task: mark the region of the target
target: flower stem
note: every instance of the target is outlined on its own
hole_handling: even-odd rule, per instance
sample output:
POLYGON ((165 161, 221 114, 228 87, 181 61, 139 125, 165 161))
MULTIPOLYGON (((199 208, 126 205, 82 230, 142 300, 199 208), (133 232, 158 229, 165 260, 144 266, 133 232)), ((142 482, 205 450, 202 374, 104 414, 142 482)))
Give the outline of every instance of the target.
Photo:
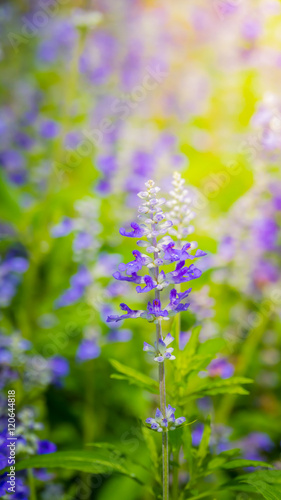
MULTIPOLYGON (((173 473, 172 490, 172 496, 173 500, 178 500, 179 477, 179 469, 177 465, 174 465, 173 466, 173 470, 172 475, 173 473)), ((175 318, 176 326, 176 335, 177 357, 177 363, 180 363, 180 344, 181 322, 181 318, 179 313, 175 318)), ((176 451, 175 454, 173 452, 173 461, 178 465, 179 460, 179 451, 176 451)), ((178 384, 180 375, 180 371, 177 365, 175 376, 176 384, 178 384)), ((179 394, 178 385, 176 385, 177 388, 176 393, 177 405, 179 402, 179 394)), ((179 292, 181 292, 181 287, 179 284, 179 292)))
POLYGON ((30 500, 36 500, 37 497, 36 494, 35 482, 33 474, 33 470, 32 469, 28 469, 28 481, 30 492, 30 500))
MULTIPOLYGON (((169 463, 168 440, 168 431, 163 431, 162 436, 162 473, 163 495, 163 500, 169 500, 169 463)), ((165 419, 166 417, 166 398, 165 375, 165 368, 164 363, 159 363, 159 377, 160 399, 160 409, 162 414, 165 419)), ((156 329, 157 343, 161 337, 161 324, 159 321, 156 325, 156 329)), ((160 299, 160 292, 156 290, 155 295, 155 299, 158 300, 160 299)))
POLYGON ((168 500, 169 498, 169 464, 168 443, 168 431, 162 433, 162 450, 163 470, 163 500, 168 500))

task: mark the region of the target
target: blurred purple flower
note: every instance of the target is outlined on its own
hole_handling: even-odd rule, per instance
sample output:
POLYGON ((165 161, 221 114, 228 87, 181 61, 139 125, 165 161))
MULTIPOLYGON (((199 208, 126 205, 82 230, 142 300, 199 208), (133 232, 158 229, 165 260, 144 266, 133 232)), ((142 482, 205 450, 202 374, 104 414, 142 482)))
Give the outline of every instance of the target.
POLYGON ((101 350, 95 339, 83 339, 77 350, 76 357, 77 361, 81 362, 85 361, 99 357, 101 350))
POLYGON ((11 150, 5 150, 0 153, 0 163, 6 171, 10 181, 16 184, 20 185, 24 183, 26 179, 26 163, 24 158, 21 153, 16 150, 9 149, 11 150))
POLYGON ((27 270, 28 266, 28 261, 26 258, 14 255, 12 249, 4 261, 0 262, 0 305, 4 307, 9 305, 16 292, 18 285, 20 281, 19 275, 23 274, 27 270))
MULTIPOLYGON (((256 432, 252 432, 247 436, 238 441, 238 445, 241 449, 245 458, 249 460, 264 460, 264 453, 268 453, 272 451, 274 447, 274 444, 270 437, 266 433, 256 432)), ((247 468, 250 470, 253 468, 247 468)))
POLYGON ((3 347, 0 347, 0 365, 9 365, 11 362, 13 357, 11 352, 7 349, 3 347))
POLYGON ((257 40, 260 36, 262 32, 262 26, 259 19, 250 18, 245 21, 242 27, 242 35, 246 40, 253 41, 257 40))
POLYGON ((279 231, 279 227, 273 218, 263 218, 256 221, 253 228, 254 237, 256 238, 258 246, 265 251, 274 251, 276 248, 279 231))
POLYGON ((61 221, 60 223, 59 223, 51 229, 51 232, 52 236, 56 238, 66 236, 71 233, 74 227, 74 224, 72 219, 68 217, 64 217, 61 221))
POLYGON ((40 132, 41 136, 45 139, 52 139, 56 137, 59 133, 59 127, 58 123, 53 120, 46 120, 42 122, 40 126, 40 132))
POLYGON ((189 332, 180 332, 179 346, 180 350, 183 350, 185 347, 191 336, 191 331, 187 331, 189 332))
POLYGON ((111 187, 110 180, 108 179, 102 179, 98 181, 98 182, 95 189, 96 189, 97 193, 102 196, 106 195, 111 192, 111 187))
POLYGON ((257 287, 257 288, 261 289, 266 285, 270 283, 273 283, 278 281, 280 274, 278 267, 277 267, 273 264, 267 260, 266 260, 261 259, 257 264, 253 272, 253 279, 254 283, 257 287))
POLYGON ((37 452, 39 455, 43 454, 47 454, 55 452, 57 448, 55 444, 47 440, 39 440, 38 443, 37 452))
POLYGON ((204 429, 204 425, 200 423, 196 425, 196 426, 192 431, 192 445, 197 447, 200 443, 202 438, 204 429))
POLYGON ((72 148, 76 149, 79 144, 82 141, 82 137, 81 132, 74 130, 65 135, 65 147, 68 148, 72 149, 72 148))
POLYGON ((109 342, 127 342, 131 340, 132 336, 132 331, 128 329, 111 329, 106 337, 109 342))
POLYGON ((106 177, 111 175, 116 171, 118 167, 116 157, 112 155, 104 155, 102 156, 98 156, 96 160, 97 167, 101 170, 106 177))
POLYGON ((85 287, 89 286, 92 282, 92 278, 91 274, 85 266, 81 265, 78 270, 78 272, 74 275, 72 277, 70 281, 71 281, 72 286, 77 287, 85 287))
POLYGON ((91 82, 97 85, 101 85, 105 84, 113 70, 116 54, 116 42, 115 38, 104 30, 98 30, 89 37, 84 51, 80 59, 80 69, 81 73, 85 74, 89 80, 91 82))
POLYGON ((230 236, 226 236, 222 241, 219 248, 219 253, 222 257, 224 260, 228 262, 232 260, 235 254, 235 243, 234 239, 230 236))
POLYGON ((19 131, 15 133, 14 140, 16 144, 16 145, 23 149, 28 150, 30 150, 34 144, 35 142, 35 140, 27 134, 23 132, 19 131))
POLYGON ((52 374, 52 379, 53 383, 58 384, 60 384, 61 380, 61 378, 67 376, 69 372, 69 364, 66 358, 57 355, 49 359, 49 364, 52 374))
POLYGON ((226 358, 219 358, 221 359, 216 359, 212 360, 208 367, 207 366, 209 376, 212 377, 219 377, 223 379, 225 379, 229 378, 233 375, 234 371, 234 368, 232 364, 228 362, 226 358))
POLYGON ((93 245, 93 236, 88 233, 84 231, 81 231, 76 234, 73 244, 73 247, 74 251, 77 251, 89 248, 93 245))
POLYGON ((70 284, 71 282, 71 287, 57 300, 56 305, 58 307, 64 307, 72 304, 78 301, 83 295, 87 286, 89 286, 92 282, 92 277, 90 273, 86 267, 81 265, 79 268, 77 273, 71 277, 70 284))

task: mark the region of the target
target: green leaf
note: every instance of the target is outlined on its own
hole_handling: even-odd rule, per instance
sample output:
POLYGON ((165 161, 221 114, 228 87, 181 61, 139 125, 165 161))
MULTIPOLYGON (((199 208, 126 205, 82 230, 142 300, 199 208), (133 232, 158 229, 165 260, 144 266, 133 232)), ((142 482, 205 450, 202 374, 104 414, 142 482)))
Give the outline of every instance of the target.
POLYGON ((186 427, 184 428, 183 429, 183 449, 184 457, 188 464, 188 469, 191 475, 193 474, 193 470, 194 460, 192 452, 192 431, 190 427, 186 427))
POLYGON ((239 448, 232 448, 234 449, 226 450, 224 451, 219 454, 218 457, 224 457, 228 459, 229 458, 231 458, 235 456, 239 456, 241 452, 239 448))
POLYGON ((212 355, 194 355, 193 357, 187 360, 185 360, 185 364, 182 371, 185 377, 187 375, 194 371, 195 372, 197 372, 206 368, 213 358, 212 355))
POLYGON ((198 354, 201 355, 209 355, 212 357, 217 353, 219 352, 225 347, 226 343, 225 339, 218 337, 219 338, 210 339, 201 344, 200 345, 198 349, 198 354))
POLYGON ((211 497, 216 493, 218 493, 222 490, 216 489, 215 489, 207 492, 206 491, 202 493, 191 497, 188 494, 188 497, 185 497, 189 500, 200 500, 207 497, 211 497))
POLYGON ((273 470, 271 471, 256 471, 250 474, 245 475, 240 477, 239 479, 241 482, 245 482, 254 487, 256 491, 262 495, 266 500, 280 500, 281 496, 281 471, 273 470))
POLYGON ((179 452, 182 443, 183 435, 183 430, 182 428, 178 428, 171 432, 169 434, 169 440, 173 453, 173 455, 179 452))
POLYGON ((21 220, 22 212, 17 198, 18 194, 15 188, 10 184, 8 185, 4 178, 3 172, 0 172, 0 196, 1 200, 0 211, 0 216, 1 218, 11 222, 16 221, 14 222, 21 220))
POLYGON ((238 459, 225 463, 222 467, 222 468, 227 469, 233 469, 243 467, 263 467, 272 468, 273 466, 265 462, 261 461, 250 460, 242 459, 238 459))
MULTIPOLYGON (((92 451, 77 450, 73 451, 58 452, 42 455, 34 456, 28 459, 20 461, 16 464, 16 470, 22 470, 30 468, 58 468, 69 469, 96 474, 103 474, 118 473, 131 478, 141 484, 143 484, 130 469, 126 460, 119 457, 115 461, 116 456, 114 454, 104 450, 92 451)), ((3 473, 7 470, 5 469, 0 472, 3 473)))
POLYGON ((207 389, 204 391, 204 395, 207 396, 213 396, 221 394, 231 394, 244 395, 248 395, 249 391, 240 386, 237 386, 233 385, 235 386, 225 387, 227 386, 216 387, 212 389, 207 389))
POLYGON ((92 446, 94 447, 101 448, 109 450, 119 451, 120 455, 122 453, 116 446, 110 443, 104 442, 93 442, 91 443, 87 443, 86 446, 92 446))
POLYGON ((244 377, 232 377, 228 379, 214 378, 200 378, 196 376, 188 380, 187 389, 184 396, 188 398, 192 397, 192 398, 204 395, 214 395, 226 393, 237 394, 248 394, 248 391, 241 386, 241 384, 249 384, 253 382, 252 380, 244 377))
POLYGON ((210 470, 214 470, 222 467, 223 463, 224 465, 227 459, 225 458, 227 457, 222 457, 218 456, 214 458, 208 463, 208 469, 210 470))
POLYGON ((159 393, 158 383, 151 378, 139 372, 132 368, 122 364, 119 361, 111 359, 110 361, 111 365, 122 375, 116 374, 111 375, 111 378, 122 380, 126 380, 130 383, 138 386, 150 392, 157 394, 159 393))
POLYGON ((149 452, 150 460, 150 465, 153 471, 154 476, 156 481, 160 484, 161 484, 161 478, 159 474, 159 470, 158 466, 159 458, 157 448, 153 434, 149 431, 149 429, 144 426, 142 428, 142 432, 149 452))
POLYGON ((233 385, 248 384, 252 384, 253 382, 253 380, 245 377, 243 377, 234 376, 227 379, 222 379, 218 378, 212 379, 211 380, 212 387, 219 387, 223 386, 225 387, 233 385))
POLYGON ((223 464, 225 464, 228 460, 236 455, 240 455, 240 449, 238 448, 234 448, 236 449, 227 450, 223 452, 222 452, 209 461, 208 465, 208 469, 211 470, 218 469, 216 468, 221 468, 223 464))
POLYGON ((202 325, 195 326, 192 330, 191 336, 188 342, 185 347, 184 352, 188 357, 192 357, 195 355, 197 348, 199 344, 199 335, 202 327, 200 326, 202 325))

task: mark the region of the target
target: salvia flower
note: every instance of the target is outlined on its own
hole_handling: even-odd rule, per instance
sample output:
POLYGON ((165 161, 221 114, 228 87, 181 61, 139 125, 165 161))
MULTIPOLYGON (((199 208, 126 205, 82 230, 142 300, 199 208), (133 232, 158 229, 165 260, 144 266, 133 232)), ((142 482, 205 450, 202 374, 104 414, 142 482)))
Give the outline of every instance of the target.
MULTIPOLYGON (((118 270, 112 276, 117 280, 135 283, 137 293, 144 293, 153 291, 157 293, 172 285, 184 283, 200 277, 202 273, 193 263, 188 266, 184 265, 186 260, 194 260, 207 254, 199 250, 193 255, 187 251, 192 247, 188 242, 182 248, 176 249, 176 243, 166 234, 173 224, 171 220, 167 220, 162 208, 166 202, 164 198, 158 197, 159 189, 151 179, 145 185, 147 190, 138 194, 142 201, 138 211, 138 216, 140 223, 131 223, 132 230, 120 229, 120 235, 132 238, 143 238, 136 242, 138 246, 145 248, 145 253, 141 253, 138 249, 133 251, 134 260, 126 264, 120 264, 118 270), (175 270, 166 272, 160 267, 176 263, 175 270), (141 274, 143 268, 147 269, 141 274)), ((124 303, 119 306, 127 313, 120 316, 116 315, 109 315, 107 322, 117 322, 127 318, 137 318, 141 317, 151 322, 158 322, 164 319, 168 319, 179 312, 187 310, 188 304, 181 304, 182 301, 190 291, 179 294, 173 289, 169 304, 164 308, 156 296, 154 301, 147 304, 147 311, 133 310, 124 303)))
POLYGON ((166 416, 165 419, 162 413, 158 408, 156 411, 155 418, 147 418, 146 423, 150 426, 152 430, 159 432, 167 431, 170 430, 174 430, 181 425, 186 421, 185 417, 180 417, 176 419, 175 414, 176 409, 169 405, 166 408, 166 416))
POLYGON ((172 347, 168 347, 169 344, 175 339, 171 336, 170 332, 166 337, 165 339, 161 338, 157 341, 155 342, 153 346, 145 342, 144 341, 144 345, 143 350, 154 356, 154 360, 158 362, 163 362, 166 360, 172 360, 176 359, 174 355, 172 355, 172 353, 174 349, 172 347))

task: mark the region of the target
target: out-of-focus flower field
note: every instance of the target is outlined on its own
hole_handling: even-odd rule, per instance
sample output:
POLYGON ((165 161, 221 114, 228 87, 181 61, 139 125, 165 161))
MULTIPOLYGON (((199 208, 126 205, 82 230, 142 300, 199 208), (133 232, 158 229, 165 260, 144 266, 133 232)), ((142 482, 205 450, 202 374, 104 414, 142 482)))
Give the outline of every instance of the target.
POLYGON ((19 0, 0 3, 0 308, 0 462, 1 466, 0 497, 6 500, 161 500, 161 440, 162 422, 152 419, 158 406, 157 365, 144 351, 150 351, 165 366, 168 403, 176 407, 179 428, 169 431, 169 476, 171 500, 281 500, 281 319, 281 169, 281 2, 276 0, 86 0, 19 0), (141 238, 149 231, 130 223, 137 220, 138 207, 151 187, 153 179, 167 202, 166 219, 176 221, 178 205, 182 206, 180 233, 165 226, 171 239, 191 243, 192 258, 202 256, 184 273, 181 260, 190 258, 186 253, 161 246, 165 264, 180 261, 157 288, 153 273, 142 281, 135 273, 144 265, 157 266, 135 251, 136 245, 127 232, 141 238), (192 287, 186 307, 171 300, 164 312, 146 303, 170 283, 179 297, 192 287), (13 417, 16 425, 16 487, 8 491, 9 441, 13 417), (163 320, 163 332, 176 338, 172 357, 167 338, 160 351, 154 346, 157 317, 163 320), (128 319, 120 321, 115 318, 127 311, 128 319))

